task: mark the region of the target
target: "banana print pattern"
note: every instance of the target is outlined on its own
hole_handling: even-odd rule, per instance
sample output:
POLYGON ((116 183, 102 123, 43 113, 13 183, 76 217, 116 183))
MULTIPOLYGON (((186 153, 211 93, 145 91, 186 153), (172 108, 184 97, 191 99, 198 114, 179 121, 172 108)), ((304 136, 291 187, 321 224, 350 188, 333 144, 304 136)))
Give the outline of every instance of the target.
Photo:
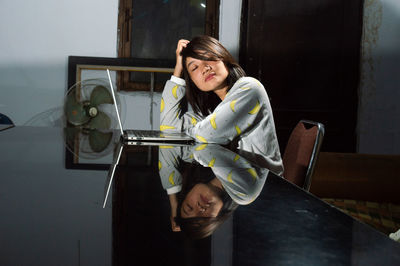
POLYGON ((234 182, 232 178, 232 171, 228 174, 227 179, 228 182, 233 184, 234 182))
POLYGON ((175 171, 171 172, 171 173, 168 178, 169 182, 171 185, 175 185, 174 179, 175 171))
POLYGON ((213 167, 215 163, 216 158, 214 158, 209 162, 208 167, 213 167))
POLYGON ((173 126, 164 125, 160 125, 160 131, 164 131, 168 129, 175 129, 175 127, 173 126))
POLYGON ((174 146, 164 145, 160 145, 159 148, 162 149, 169 149, 174 148, 174 146))
POLYGON ((236 124, 235 128, 237 132, 237 135, 240 135, 241 134, 241 130, 236 124))
POLYGON ((206 139, 203 137, 199 135, 196 135, 196 139, 203 143, 208 143, 206 139))
POLYGON ((175 85, 172 89, 172 94, 175 99, 178 99, 177 93, 178 85, 175 85))
POLYGON ((203 145, 198 145, 195 150, 198 151, 204 150, 208 145, 209 144, 201 144, 203 145))
POLYGON ((251 168, 247 169, 247 170, 253 178, 253 179, 257 179, 257 175, 256 171, 252 168, 251 168))
POLYGON ((160 113, 162 113, 163 112, 165 107, 165 103, 163 99, 164 98, 161 98, 160 109, 160 113))
POLYGON ((235 105, 237 101, 238 100, 232 100, 230 103, 230 107, 233 113, 234 111, 235 113, 235 105))
POLYGON ((194 125, 194 127, 197 123, 197 121, 195 117, 192 117, 191 120, 192 125, 194 125))
POLYGON ((185 95, 185 80, 172 76, 171 80, 167 81, 162 94, 162 101, 160 105, 160 130, 167 132, 182 131, 191 136, 196 142, 205 143, 230 144, 233 140, 237 141, 239 148, 251 153, 255 151, 269 162, 270 165, 274 165, 273 171, 279 175, 283 173, 283 166, 276 134, 274 121, 268 95, 262 84, 256 79, 249 77, 245 77, 241 78, 234 84, 225 97, 211 113, 205 116, 196 113, 190 108, 184 113, 179 104, 185 95))
POLYGON ((216 115, 214 112, 211 116, 210 121, 212 127, 215 131, 217 128, 217 126, 215 121, 216 115))
POLYGON ((258 113, 261 107, 260 108, 260 104, 258 100, 256 104, 256 105, 249 113, 249 114, 253 115, 258 113))
POLYGON ((176 147, 172 149, 159 149, 160 169, 160 174, 162 185, 169 195, 180 191, 182 182, 182 177, 179 171, 180 162, 196 162, 205 167, 209 167, 212 171, 217 179, 221 182, 225 190, 229 195, 237 204, 244 205, 251 203, 258 197, 265 183, 269 170, 255 166, 243 157, 219 145, 213 144, 198 144, 194 146, 176 147))

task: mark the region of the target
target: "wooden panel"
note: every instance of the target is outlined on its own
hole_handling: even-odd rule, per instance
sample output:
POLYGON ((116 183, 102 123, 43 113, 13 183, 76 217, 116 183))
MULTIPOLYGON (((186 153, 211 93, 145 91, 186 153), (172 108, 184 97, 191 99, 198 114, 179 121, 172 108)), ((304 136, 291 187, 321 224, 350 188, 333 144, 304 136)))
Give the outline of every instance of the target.
POLYGON ((314 174, 310 190, 310 192, 321 198, 336 198, 361 200, 383 202, 400 203, 400 155, 375 155, 348 153, 337 153, 321 152, 318 161, 314 174))
POLYGON ((308 119, 323 123, 326 128, 326 136, 322 149, 326 151, 347 152, 354 152, 356 147, 355 129, 357 114, 357 92, 359 80, 359 61, 362 19, 361 12, 362 0, 345 1, 329 0, 320 1, 302 0, 297 1, 281 0, 249 0, 244 2, 241 38, 240 62, 248 75, 256 77, 264 84, 270 97, 274 113, 281 148, 285 146, 291 129, 302 119, 308 119))

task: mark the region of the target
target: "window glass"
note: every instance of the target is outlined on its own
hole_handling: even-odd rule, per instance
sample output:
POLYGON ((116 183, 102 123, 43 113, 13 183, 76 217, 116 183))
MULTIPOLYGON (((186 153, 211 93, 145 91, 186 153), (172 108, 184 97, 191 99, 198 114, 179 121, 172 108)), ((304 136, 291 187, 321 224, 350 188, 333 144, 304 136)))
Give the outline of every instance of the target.
POLYGON ((132 38, 131 51, 131 57, 140 58, 163 59, 175 59, 176 42, 181 38, 190 39, 195 36, 205 33, 205 21, 206 9, 205 0, 159 0, 155 1, 143 0, 132 0, 132 19, 131 34, 132 38))

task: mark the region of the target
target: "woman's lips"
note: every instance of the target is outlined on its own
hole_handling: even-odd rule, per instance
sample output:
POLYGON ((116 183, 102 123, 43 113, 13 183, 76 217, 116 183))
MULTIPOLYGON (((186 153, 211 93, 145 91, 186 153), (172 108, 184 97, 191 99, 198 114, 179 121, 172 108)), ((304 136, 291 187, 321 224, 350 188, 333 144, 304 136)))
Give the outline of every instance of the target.
POLYGON ((210 75, 206 76, 205 81, 206 82, 212 79, 215 75, 216 74, 208 74, 210 75))

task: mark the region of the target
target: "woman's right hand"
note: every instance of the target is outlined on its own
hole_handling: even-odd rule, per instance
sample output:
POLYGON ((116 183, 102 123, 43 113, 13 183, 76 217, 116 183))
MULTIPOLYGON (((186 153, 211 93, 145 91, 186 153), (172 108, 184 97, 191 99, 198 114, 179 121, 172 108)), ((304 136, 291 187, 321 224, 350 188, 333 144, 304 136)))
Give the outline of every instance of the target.
POLYGON ((176 223, 175 219, 177 216, 177 208, 178 204, 177 195, 175 194, 170 194, 169 197, 170 204, 171 210, 170 220, 171 224, 171 228, 173 232, 177 232, 181 231, 181 230, 180 226, 176 223))
POLYGON ((188 40, 182 39, 178 41, 176 52, 176 63, 173 75, 180 78, 182 75, 183 68, 182 63, 182 57, 180 53, 181 53, 182 49, 186 47, 189 42, 188 40))

